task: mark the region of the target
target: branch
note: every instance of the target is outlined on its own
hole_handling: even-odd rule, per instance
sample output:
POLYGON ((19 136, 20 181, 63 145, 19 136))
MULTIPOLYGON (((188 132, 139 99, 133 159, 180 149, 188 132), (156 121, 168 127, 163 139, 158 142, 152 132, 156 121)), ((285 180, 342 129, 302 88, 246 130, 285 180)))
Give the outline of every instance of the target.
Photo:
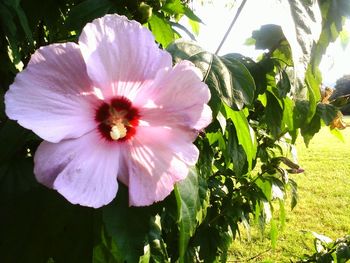
POLYGON ((233 27, 241 12, 243 8, 247 1, 248 0, 243 0, 237 11, 237 12, 234 18, 229 27, 224 36, 215 53, 216 56, 219 52, 222 46, 226 40, 233 27))

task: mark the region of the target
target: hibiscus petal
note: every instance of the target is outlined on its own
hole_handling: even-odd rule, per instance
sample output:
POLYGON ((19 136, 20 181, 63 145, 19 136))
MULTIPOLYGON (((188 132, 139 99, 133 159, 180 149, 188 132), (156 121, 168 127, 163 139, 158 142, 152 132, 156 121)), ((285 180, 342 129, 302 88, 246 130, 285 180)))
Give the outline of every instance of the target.
POLYGON ((127 96, 131 101, 137 92, 140 84, 148 80, 153 79, 159 69, 165 67, 171 67, 172 63, 171 56, 166 52, 158 48, 154 40, 152 33, 147 29, 141 26, 138 22, 128 20, 125 16, 111 15, 107 15, 101 18, 96 19, 91 23, 87 24, 80 35, 79 42, 83 56, 87 66, 87 70, 90 77, 94 82, 97 87, 101 89, 105 99, 116 95, 123 96, 127 96))
POLYGON ((73 43, 68 43, 64 44, 55 44, 43 47, 36 51, 32 57, 26 69, 19 73, 5 96, 6 114, 12 119, 17 120, 24 127, 32 130, 45 140, 52 142, 57 142, 63 139, 72 138, 76 138, 93 129, 96 125, 94 121, 94 102, 98 100, 91 91, 91 86, 86 72, 86 68, 78 46, 73 43))
POLYGON ((210 109, 206 104, 210 98, 210 92, 206 84, 202 82, 202 77, 200 72, 190 61, 182 61, 171 69, 163 69, 158 72, 154 81, 151 85, 145 86, 141 89, 134 101, 135 106, 141 109, 142 120, 150 124, 148 126, 184 126, 198 130, 205 128, 212 121, 212 113, 210 109))
POLYGON ((122 181, 127 182, 129 189, 129 204, 135 206, 142 206, 149 205, 155 202, 163 200, 173 189, 175 183, 183 179, 187 176, 190 166, 194 165, 198 158, 199 151, 192 143, 192 137, 187 132, 183 130, 160 127, 139 127, 139 128, 130 148, 130 153, 131 157, 128 162, 128 178, 123 177, 122 181))
POLYGON ((71 203, 97 208, 102 206, 111 202, 116 195, 118 187, 117 176, 119 165, 119 157, 122 145, 118 143, 114 144, 109 143, 101 138, 98 133, 94 131, 84 135, 77 139, 66 140, 56 143, 42 142, 37 151, 34 158, 35 164, 34 172, 38 181, 47 186, 55 189, 65 197, 71 203))

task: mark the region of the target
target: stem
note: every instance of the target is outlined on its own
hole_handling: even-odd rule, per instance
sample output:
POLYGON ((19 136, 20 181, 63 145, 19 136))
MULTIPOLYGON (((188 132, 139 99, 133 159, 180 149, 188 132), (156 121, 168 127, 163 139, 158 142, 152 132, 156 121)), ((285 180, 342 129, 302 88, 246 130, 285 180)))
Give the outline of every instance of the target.
POLYGON ((222 46, 226 40, 229 34, 240 14, 243 8, 247 1, 248 0, 243 0, 237 11, 237 12, 224 36, 215 53, 216 56, 219 52, 222 46))

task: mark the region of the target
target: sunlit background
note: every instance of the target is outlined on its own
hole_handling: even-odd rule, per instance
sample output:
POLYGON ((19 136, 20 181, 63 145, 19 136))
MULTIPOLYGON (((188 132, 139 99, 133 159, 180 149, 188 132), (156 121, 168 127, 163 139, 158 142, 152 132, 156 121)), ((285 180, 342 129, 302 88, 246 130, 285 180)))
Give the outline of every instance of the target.
MULTIPOLYGON (((247 46, 244 44, 247 38, 251 37, 252 31, 259 29, 261 25, 268 24, 279 24, 280 19, 284 19, 283 14, 273 3, 275 1, 248 0, 241 13, 231 32, 219 53, 222 55, 228 53, 237 52, 251 57, 255 57, 259 54, 261 54, 261 50, 256 50, 251 46, 247 46)), ((205 22, 201 26, 199 35, 197 40, 203 48, 214 53, 219 45, 233 18, 236 13, 241 1, 223 0, 218 1, 202 0, 193 0, 193 6, 195 13, 205 22)), ((335 43, 330 44, 325 55, 323 57, 320 67, 323 74, 323 84, 334 87, 336 80, 346 74, 350 74, 350 46, 343 46, 339 38, 335 43)), ((345 25, 344 36, 350 31, 350 21, 348 20, 345 25)))

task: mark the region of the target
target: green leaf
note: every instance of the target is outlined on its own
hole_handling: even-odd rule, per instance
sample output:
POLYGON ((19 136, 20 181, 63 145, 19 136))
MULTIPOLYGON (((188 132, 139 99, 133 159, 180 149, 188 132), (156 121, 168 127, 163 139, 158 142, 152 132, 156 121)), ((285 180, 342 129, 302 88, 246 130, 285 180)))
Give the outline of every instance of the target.
POLYGON ((330 129, 330 133, 340 140, 341 142, 345 143, 345 140, 343 134, 337 129, 330 129))
POLYGON ((338 110, 332 105, 330 104, 319 103, 317 106, 317 110, 316 111, 319 117, 324 121, 328 127, 337 115, 338 110))
POLYGON ((282 122, 288 127, 289 131, 293 131, 295 129, 294 124, 293 118, 294 106, 295 105, 293 100, 291 98, 287 97, 283 100, 283 115, 282 122))
POLYGON ((303 101, 297 100, 295 103, 295 105, 293 113, 294 128, 300 128, 305 126, 306 124, 307 114, 308 116, 310 106, 308 101, 304 100, 303 101))
POLYGON ((200 31, 200 26, 199 22, 195 21, 190 19, 189 22, 190 25, 192 30, 196 36, 198 36, 200 31))
POLYGON ((236 60, 231 59, 229 60, 225 58, 221 59, 217 56, 207 52, 201 52, 189 58, 188 59, 201 69, 205 76, 204 80, 209 87, 213 96, 218 96, 221 100, 234 109, 242 109, 244 105, 248 105, 253 101, 255 86, 254 81, 249 72, 241 63, 236 60))
POLYGON ((267 201, 271 201, 272 199, 272 186, 271 181, 263 179, 264 178, 258 178, 255 182, 256 185, 260 188, 267 200, 267 201))
POLYGON ((226 117, 227 118, 231 119, 234 125, 237 132, 237 136, 239 144, 242 146, 246 154, 248 163, 249 170, 251 170, 253 161, 255 158, 257 151, 257 143, 256 141, 254 132, 250 127, 248 123, 247 119, 242 111, 235 111, 225 105, 224 104, 224 109, 226 117))
POLYGON ((162 237, 161 220, 160 215, 155 215, 157 216, 152 217, 150 221, 150 226, 147 239, 147 243, 144 248, 145 253, 146 257, 144 257, 142 262, 149 262, 144 260, 148 258, 149 256, 150 262, 161 263, 169 262, 169 257, 167 253, 166 246, 166 245, 162 237))
POLYGON ((311 59, 311 54, 315 43, 319 38, 321 31, 321 13, 317 1, 291 0, 287 1, 276 1, 276 4, 280 4, 280 8, 289 8, 291 12, 290 16, 286 16, 281 25, 283 32, 291 47, 294 65, 294 70, 297 80, 297 85, 294 85, 295 90, 293 90, 294 96, 299 99, 305 99, 307 93, 304 85, 305 73, 311 59))
POLYGON ((173 29, 167 19, 161 17, 157 14, 153 13, 153 14, 149 20, 148 23, 153 34, 154 34, 156 41, 160 44, 165 48, 172 42, 173 42, 175 38, 173 29))
POLYGON ((321 128, 321 120, 320 116, 316 115, 314 115, 314 116, 310 122, 306 125, 302 127, 301 128, 301 134, 303 137, 304 141, 307 146, 309 145, 309 143, 313 137, 321 128))
POLYGON ((178 63, 183 60, 187 60, 188 58, 204 51, 202 47, 197 44, 199 43, 192 41, 185 41, 181 39, 177 40, 176 40, 165 49, 172 55, 174 63, 178 63))
POLYGON ((182 4, 180 0, 167 0, 165 4, 162 6, 162 10, 170 14, 174 14, 172 15, 179 14, 184 14, 185 10, 185 8, 184 4, 182 4))
POLYGON ((321 93, 320 88, 322 81, 321 73, 318 68, 317 66, 313 67, 313 70, 311 66, 309 68, 308 66, 306 73, 305 80, 307 87, 308 92, 309 108, 309 112, 308 112, 306 121, 309 123, 316 112, 317 102, 321 101, 321 93))
POLYGON ((215 117, 220 104, 220 100, 221 100, 234 109, 242 109, 245 105, 249 105, 254 101, 255 85, 254 80, 245 66, 238 60, 230 56, 219 57, 203 50, 197 45, 192 42, 178 41, 169 46, 168 51, 175 57, 175 61, 186 59, 191 61, 203 72, 204 80, 209 87, 212 95, 211 101, 209 103, 213 110, 215 117))
POLYGON ((277 84, 278 92, 279 97, 282 98, 286 97, 289 92, 290 92, 291 88, 291 86, 288 75, 287 74, 283 69, 282 72, 280 80, 277 84))
MULTIPOLYGON (((256 89, 254 79, 245 65, 231 55, 226 55, 221 58, 225 65, 231 73, 232 91, 233 96, 234 100, 242 100, 243 103, 250 106, 253 102, 256 89)), ((243 106, 240 108, 237 103, 237 109, 241 109, 243 106)))
POLYGON ((185 13, 184 11, 185 16, 187 16, 190 20, 191 21, 199 23, 203 23, 202 21, 190 8, 186 7, 185 8, 185 13))
POLYGON ((347 95, 339 96, 334 99, 329 103, 336 107, 342 107, 348 105, 350 105, 350 94, 347 95))
POLYGON ((190 20, 198 22, 202 22, 200 18, 193 13, 193 11, 182 3, 181 0, 169 0, 163 5, 161 10, 173 15, 183 14, 187 16, 190 20))
POLYGON ((318 66, 320 63, 323 55, 326 51, 329 44, 335 41, 341 31, 342 31, 345 19, 349 16, 350 10, 350 2, 347 0, 334 0, 332 1, 319 1, 321 11, 322 15, 322 31, 320 36, 315 47, 312 58, 312 62, 313 66, 318 66))
POLYGON ((178 218, 177 222, 179 226, 180 233, 179 234, 179 248, 180 262, 184 262, 184 259, 188 244, 190 239, 194 234, 198 225, 202 222, 205 217, 206 213, 206 209, 208 205, 208 199, 206 182, 200 177, 198 175, 194 168, 190 170, 190 171, 186 179, 178 183, 175 187, 175 193, 177 204, 178 214, 178 218))
POLYGON ((243 147, 239 143, 237 134, 236 130, 234 126, 230 121, 229 124, 227 128, 228 135, 227 144, 227 154, 229 157, 229 161, 225 161, 228 167, 232 161, 234 173, 238 176, 242 175, 247 172, 248 164, 247 160, 247 156, 243 147))
POLYGON ((15 8, 17 16, 20 22, 22 28, 25 33, 25 35, 27 39, 31 46, 32 44, 33 46, 33 41, 32 32, 29 26, 26 14, 25 13, 20 5, 17 5, 13 8, 15 8))
POLYGON ((243 63, 246 68, 248 69, 254 80, 256 87, 255 97, 259 95, 257 94, 262 94, 265 92, 267 85, 266 75, 269 71, 273 69, 273 67, 272 60, 268 59, 265 59, 257 63, 250 58, 248 57, 243 56, 240 54, 234 53, 229 54, 225 55, 226 59, 231 57, 236 59, 243 63))
POLYGON ((339 34, 340 41, 343 49, 346 50, 347 47, 350 41, 350 32, 348 31, 344 28, 339 34))
POLYGON ((291 209, 295 209, 293 208, 297 205, 298 199, 298 186, 296 182, 294 180, 290 179, 289 180, 288 185, 290 186, 291 190, 291 209))
POLYGON ((282 109, 279 101, 271 92, 267 91, 266 93, 267 99, 267 103, 265 111, 265 120, 268 128, 271 132, 274 137, 277 138, 281 132, 281 127, 283 115, 283 111, 282 109))
POLYGON ((232 232, 229 226, 222 226, 215 224, 217 225, 210 225, 204 228, 199 229, 198 233, 195 237, 194 243, 199 247, 199 255, 200 259, 204 262, 225 262, 225 257, 227 256, 227 252, 233 240, 232 232))
POLYGON ((113 256, 117 262, 138 262, 140 257, 144 255, 144 247, 147 242, 150 229, 150 223, 153 217, 151 207, 129 207, 128 202, 128 192, 125 186, 119 185, 117 198, 110 204, 102 208, 103 214, 103 221, 105 225, 106 232, 109 237, 113 245, 109 249, 113 248, 113 256))
MULTIPOLYGON (((95 236, 93 252, 92 259, 92 263, 119 263, 119 262, 115 256, 115 254, 117 254, 118 249, 115 243, 108 235, 105 228, 103 224, 98 224, 100 225, 95 226, 95 236)), ((148 261, 145 261, 145 263, 148 263, 148 261)))
POLYGON ((87 22, 91 22, 94 19, 102 16, 108 13, 108 11, 113 7, 113 2, 109 0, 85 0, 80 3, 72 8, 68 14, 68 16, 65 22, 67 28, 71 30, 76 30, 80 32, 87 22))

